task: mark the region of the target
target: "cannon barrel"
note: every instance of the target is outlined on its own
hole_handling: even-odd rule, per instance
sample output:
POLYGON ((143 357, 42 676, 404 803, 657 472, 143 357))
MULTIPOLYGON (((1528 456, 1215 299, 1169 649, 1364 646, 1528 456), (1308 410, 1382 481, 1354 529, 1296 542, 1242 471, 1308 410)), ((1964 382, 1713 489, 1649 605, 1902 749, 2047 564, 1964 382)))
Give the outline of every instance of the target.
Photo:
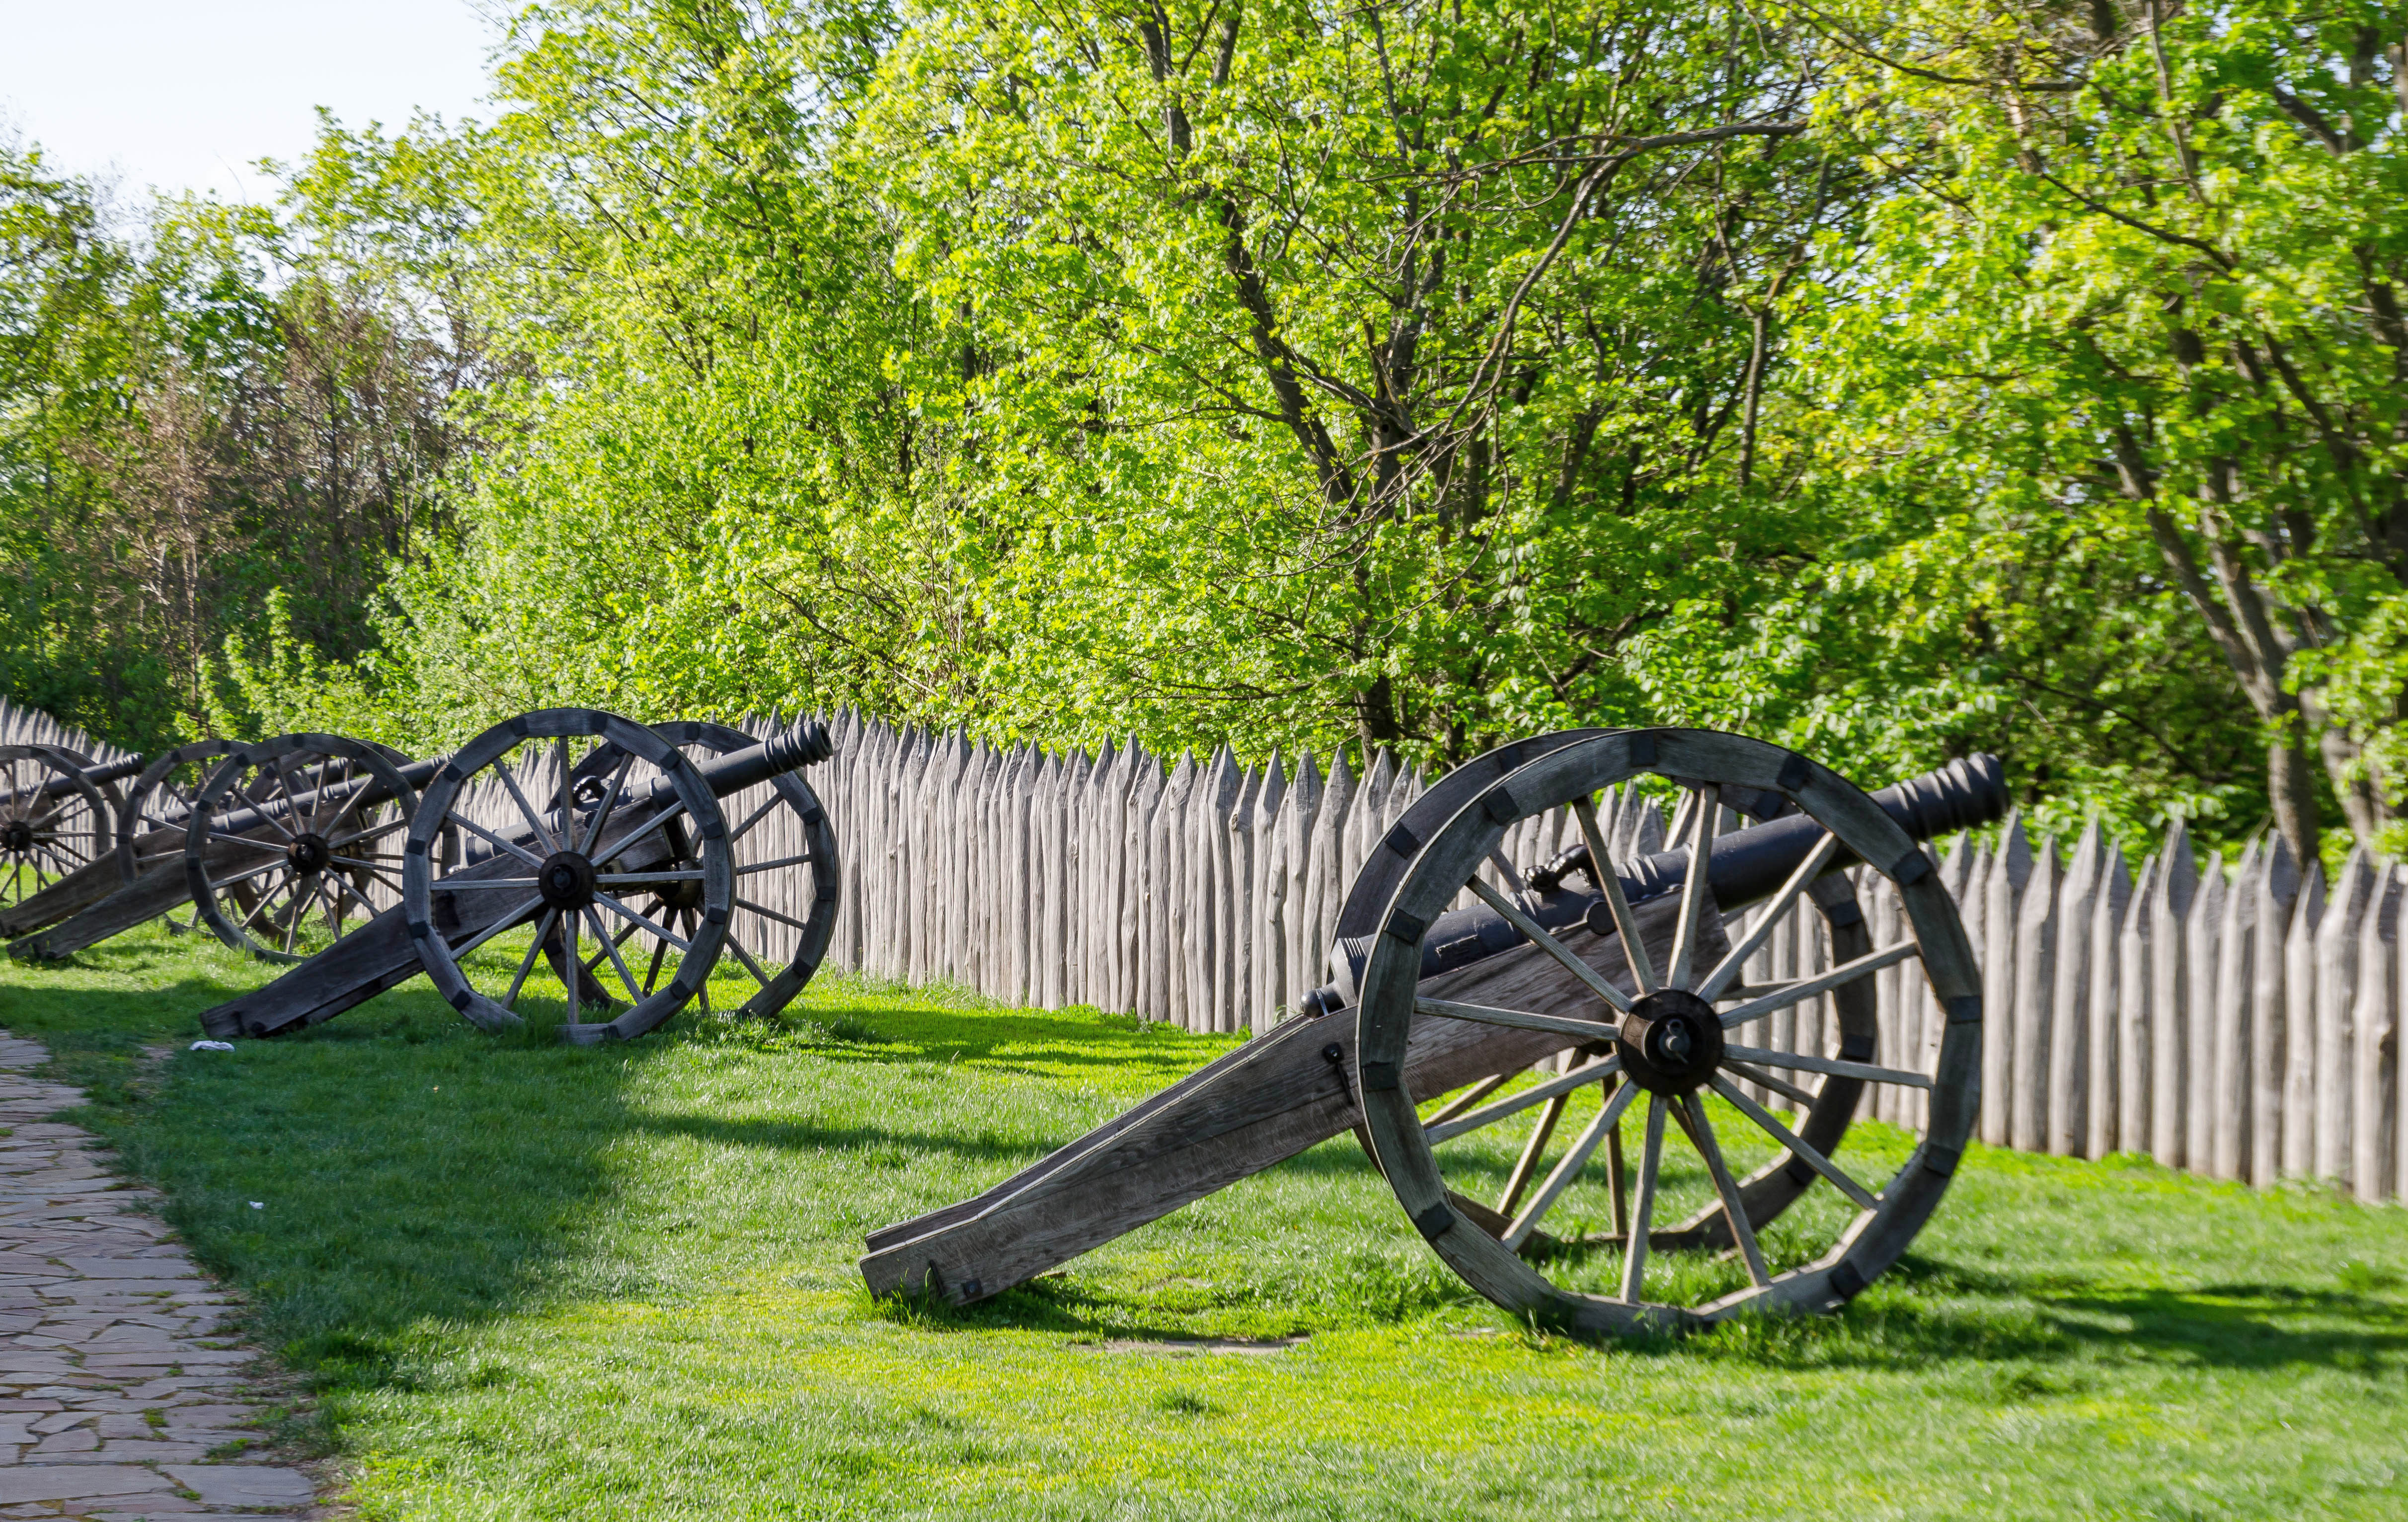
MULTIPOLYGON (((95 787, 105 788, 140 774, 146 763, 145 758, 137 756, 113 763, 79 769, 80 780, 95 787)), ((78 783, 65 778, 55 777, 36 789, 35 796, 45 800, 75 791, 78 783)), ((68 753, 68 759, 74 759, 74 753, 68 753)))
MULTIPOLYGON (((1718 907, 1727 912, 1770 897, 1796 871, 1826 832, 1813 818, 1793 811, 1779 794, 1726 800, 1764 822, 1717 837, 1710 849, 1707 882, 1718 907)), ((1989 822, 2003 814, 2007 800, 2002 765, 1995 755, 1978 754, 1878 792, 1871 798, 1913 839, 1922 841, 1989 822)), ((1430 978, 1521 946, 1527 938, 1493 909, 1484 904, 1448 912, 1432 922, 1424 943, 1422 975, 1430 978)), ((1575 845, 1530 874, 1530 884, 1541 891, 1528 908, 1535 921, 1550 930, 1588 920, 1603 930, 1604 898, 1566 887, 1565 879, 1574 871, 1594 878, 1587 846, 1575 845)), ((1367 939, 1350 936, 1333 945, 1329 958, 1333 981, 1300 997, 1295 1008, 1299 1014, 1323 1015, 1352 1005, 1368 948, 1367 939)), ((1651 854, 1618 873, 1627 900, 1635 906, 1682 890, 1691 853, 1681 848, 1651 854)), ((1832 871, 1855 865, 1857 858, 1842 850, 1829 864, 1832 871)))

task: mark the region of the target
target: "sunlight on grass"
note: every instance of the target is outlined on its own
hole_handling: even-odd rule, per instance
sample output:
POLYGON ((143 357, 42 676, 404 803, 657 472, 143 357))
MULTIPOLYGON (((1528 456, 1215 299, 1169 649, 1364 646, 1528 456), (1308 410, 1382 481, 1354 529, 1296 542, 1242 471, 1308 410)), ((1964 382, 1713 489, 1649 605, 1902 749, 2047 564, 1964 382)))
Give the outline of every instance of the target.
MULTIPOLYGON (((352 1466, 366 1518, 912 1516, 2398 1516, 2408 1500, 2396 1417, 2408 1389, 2408 1217, 2304 1185, 2261 1194, 2173 1175, 2133 1157, 2083 1164, 1977 1150, 1914 1253, 1837 1319, 1741 1322, 1695 1338, 1592 1347, 1516 1326, 1454 1279, 1414 1235, 1350 1137, 1326 1143, 989 1302, 965 1309, 869 1300, 853 1266, 865 1232, 982 1189, 1232 1044, 1089 1012, 998 1010, 966 993, 826 978, 774 1026, 691 1015, 637 1044, 567 1049, 543 1029, 483 1036, 414 984, 298 1038, 193 1054, 193 1013, 268 974, 201 940, 141 933, 64 967, 0 972, 0 1023, 48 1042, 131 1169, 164 1185, 173 1223, 251 1298, 250 1323, 319 1393, 314 1440, 352 1466), (1235 1338, 1274 1350, 1190 1357, 1177 1343, 1235 1338)), ((1850 1210, 1820 1186, 1766 1237, 1777 1259, 1819 1250, 1850 1210)), ((1449 1167, 1494 1197, 1524 1131, 1451 1143, 1449 1167)), ((1651 1291, 1703 1296, 1742 1282, 1733 1262, 1665 1254, 1651 1291)), ((1905 1156, 1901 1133, 1859 1124, 1842 1154, 1876 1181, 1905 1156)), ((1611 1249, 1560 1266, 1565 1282, 1599 1288, 1619 1270, 1611 1249)), ((1675 1150, 1673 1210, 1702 1208, 1705 1179, 1675 1150)), ((1602 1190, 1583 1186, 1561 1217, 1600 1230, 1611 1213, 1602 1190)), ((713 985, 714 1003, 734 1006, 752 986, 740 972, 713 985)), ((1559 1136, 1595 1111, 1581 1098, 1559 1136)))

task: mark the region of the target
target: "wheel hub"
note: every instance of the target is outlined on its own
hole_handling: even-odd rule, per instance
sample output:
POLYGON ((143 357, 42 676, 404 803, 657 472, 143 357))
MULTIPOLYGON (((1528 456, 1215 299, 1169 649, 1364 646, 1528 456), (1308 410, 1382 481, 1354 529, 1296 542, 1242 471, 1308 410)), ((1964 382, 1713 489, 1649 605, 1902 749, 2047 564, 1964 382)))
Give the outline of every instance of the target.
POLYGON ((555 910, 575 911, 586 908, 595 900, 595 869, 590 859, 580 853, 563 850, 547 858, 537 873, 538 890, 546 905, 555 910))
POLYGON ((1623 1020, 1616 1036, 1624 1068, 1635 1084, 1651 1092, 1669 1095, 1686 1094, 1702 1086, 1718 1071, 1725 1048, 1722 1026, 1711 1004, 1691 992, 1668 988, 1638 998, 1623 1020))
POLYGON ((297 836, 287 848, 288 860, 295 871, 303 875, 314 875, 323 871, 331 863, 333 852, 324 837, 313 832, 297 836))
POLYGON ((36 841, 36 834, 32 826, 24 820, 10 820, 5 826, 0 826, 0 845, 9 853, 22 854, 31 851, 36 841))

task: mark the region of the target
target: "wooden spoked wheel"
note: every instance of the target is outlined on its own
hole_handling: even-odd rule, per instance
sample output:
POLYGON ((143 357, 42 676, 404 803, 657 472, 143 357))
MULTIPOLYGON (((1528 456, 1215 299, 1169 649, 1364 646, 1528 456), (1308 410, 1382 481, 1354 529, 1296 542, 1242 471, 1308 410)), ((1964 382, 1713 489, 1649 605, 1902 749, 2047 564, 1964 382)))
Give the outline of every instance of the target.
MULTIPOLYGON (((164 864, 181 861, 191 807, 218 759, 239 748, 234 740, 204 739, 170 750, 150 761, 128 790, 118 810, 115 857, 121 880, 130 885, 144 872, 164 864)), ((186 933, 196 927, 195 916, 172 912, 161 918, 171 933, 186 933)))
POLYGON ((1940 1202, 1978 1111, 1980 979, 1956 912, 1922 849, 1859 788, 1789 751, 1744 738, 1698 730, 1642 730, 1587 736, 1537 756, 1461 803, 1406 865, 1365 951, 1355 1056, 1369 1144, 1409 1219, 1455 1271, 1498 1305, 1559 1327, 1607 1333, 1670 1329, 1751 1310, 1835 1310, 1894 1263, 1940 1202), (1596 860, 1605 856, 1592 801, 1598 791, 1645 772, 1696 791, 1684 840, 1692 868, 1678 897, 1632 907, 1612 872, 1601 873, 1599 912, 1637 953, 1620 987, 1480 873, 1512 824, 1570 806, 1596 860), (1784 908, 1810 891, 1844 926, 1843 898, 1817 877, 1853 856, 1896 884, 1910 931, 1899 944, 1871 955, 1861 939, 1832 971, 1765 988, 1739 988, 1739 970, 1784 908), (1423 943, 1428 926, 1467 890, 1512 923, 1578 990, 1549 1009, 1504 1008, 1435 997, 1422 988, 1423 943), (1784 797, 1824 832, 1746 938, 1727 944, 1704 883, 1725 792, 1784 797), (1557 1036, 1578 1055, 1571 1070, 1499 1101, 1431 1123, 1403 1082, 1411 1053, 1482 1027, 1557 1036), (1923 1067, 1877 1067, 1868 1000, 1842 994, 1835 1041, 1774 1043, 1771 1015, 1915 959, 1945 1020, 1923 1067), (1580 1130, 1541 1181, 1537 1171, 1547 1140, 1525 1148, 1512 1211, 1490 1211, 1450 1185, 1447 1142, 1472 1135, 1505 1104, 1545 1104, 1580 1130), (1830 1154, 1866 1084, 1895 1084, 1927 1091, 1926 1122, 1886 1183, 1859 1178, 1830 1154), (1813 1230, 1790 1221, 1770 1249, 1757 1229, 1821 1181, 1843 1213, 1813 1230), (1653 1227, 1690 1191, 1705 1202, 1696 1220, 1667 1233, 1653 1227), (1643 921, 1668 912, 1675 917, 1666 957, 1649 955, 1643 921), (1581 1213, 1612 1223, 1607 1232, 1540 1231, 1581 1213), (1732 1160, 1761 1148, 1774 1163, 1742 1185, 1732 1160), (1626 1114, 1641 1133, 1633 1159, 1621 1143, 1626 1114), (1808 1120, 1794 1131, 1774 1109, 1804 1110, 1808 1120), (1588 1101, 1577 1118, 1552 1103, 1557 1097, 1588 1101), (1676 1248, 1733 1248, 1723 1261, 1676 1248))
POLYGON ((236 747, 216 763, 192 799, 181 843, 186 877, 197 920, 227 945, 272 962, 296 962, 316 955, 392 906, 401 891, 402 847, 415 806, 415 791, 399 771, 408 759, 385 747, 330 734, 298 733, 236 747))
POLYGON ((6 795, 0 797, 0 908, 22 902, 46 884, 108 856, 115 846, 114 811, 108 795, 86 777, 90 763, 75 753, 49 745, 0 745, 0 782, 5 782, 6 795))
MULTIPOLYGON (((732 958, 755 987, 740 1005, 725 1012, 740 1018, 767 1018, 781 1010, 805 988, 824 955, 838 901, 838 856, 833 827, 815 795, 798 772, 785 772, 721 805, 733 860, 734 896, 722 959, 732 958), (808 867, 807 890, 781 906, 767 902, 763 873, 808 867)), ((608 946, 595 945, 581 964, 582 975, 605 998, 649 997, 658 985, 669 944, 634 920, 614 926, 608 946), (631 991, 613 987, 615 969, 604 965, 613 948, 640 974, 640 984, 631 991)), ((643 918, 690 939, 699 927, 703 895, 694 834, 672 824, 667 832, 677 868, 698 875, 648 885, 632 897, 643 918)), ((650 726, 653 732, 696 760, 744 750, 759 741, 732 726, 686 720, 650 726)), ((619 753, 604 745, 583 768, 577 786, 590 804, 605 781, 595 762, 609 763, 619 753)), ((708 979, 695 988, 695 1002, 704 1012, 713 1012, 708 979)), ((557 938, 546 946, 556 974, 564 965, 557 938)))
POLYGON ((671 739, 625 718, 591 709, 554 709, 507 721, 470 740, 427 786, 406 849, 403 901, 411 937, 432 983, 463 1016, 489 1031, 520 1027, 538 1005, 563 1008, 562 1038, 580 1044, 632 1038, 657 1027, 694 999, 708 980, 726 936, 736 894, 733 857, 724 815, 700 770, 671 739), (474 984, 461 962, 489 942, 530 925, 533 932, 506 975, 497 962, 491 993, 474 984), (463 830, 469 845, 461 869, 439 879, 430 858, 444 829, 463 830), (665 901, 677 907, 666 917, 645 911, 665 901))

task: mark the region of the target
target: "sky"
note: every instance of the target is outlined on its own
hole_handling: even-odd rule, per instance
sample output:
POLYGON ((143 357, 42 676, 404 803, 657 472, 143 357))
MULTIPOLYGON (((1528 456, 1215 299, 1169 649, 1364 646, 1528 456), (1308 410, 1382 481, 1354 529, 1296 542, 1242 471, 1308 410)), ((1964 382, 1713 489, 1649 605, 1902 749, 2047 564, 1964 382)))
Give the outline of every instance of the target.
POLYGON ((349 124, 403 123, 419 106, 445 116, 480 115, 492 0, 0 0, 0 128, 39 145, 53 170, 81 174, 114 173, 125 199, 139 199, 147 190, 212 192, 231 200, 271 201, 274 186, 251 165, 259 158, 297 159, 315 136, 315 107, 324 105, 349 124))

